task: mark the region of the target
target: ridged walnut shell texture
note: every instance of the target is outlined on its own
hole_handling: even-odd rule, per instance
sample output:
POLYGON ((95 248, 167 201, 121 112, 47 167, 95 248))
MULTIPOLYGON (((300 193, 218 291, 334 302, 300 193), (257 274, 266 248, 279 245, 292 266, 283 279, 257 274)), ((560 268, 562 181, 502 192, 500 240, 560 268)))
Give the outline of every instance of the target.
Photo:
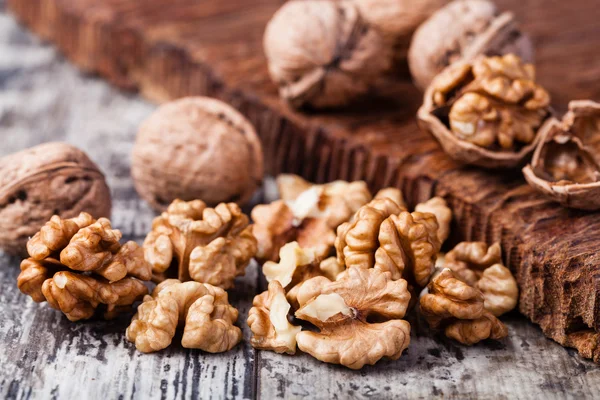
POLYGON ((168 103, 162 106, 140 126, 132 156, 132 174, 137 193, 157 211, 164 211, 173 200, 180 199, 188 201, 201 199, 211 207, 223 202, 234 202, 242 205, 248 201, 257 188, 261 185, 263 176, 263 156, 261 144, 253 126, 235 109, 219 100, 203 97, 189 97, 168 103))
POLYGON ((25 254, 27 240, 37 232, 54 215, 58 215, 62 218, 72 218, 84 211, 96 218, 103 217, 110 217, 111 209, 111 195, 103 174, 84 152, 70 145, 62 143, 46 143, 0 158, 0 248, 11 254, 25 254))
POLYGON ((487 0, 457 0, 450 3, 436 12, 418 28, 413 36, 408 55, 411 74, 416 85, 423 90, 428 87, 434 77, 446 67, 454 62, 461 60, 470 60, 480 55, 500 55, 514 53, 527 62, 534 62, 534 51, 532 43, 528 36, 521 32, 513 14, 509 12, 500 13, 494 4, 487 0))
POLYGON ((532 162, 523 169, 524 176, 530 185, 539 192, 567 207, 586 210, 600 210, 600 162, 598 156, 598 142, 600 138, 600 103, 589 101, 572 101, 569 105, 569 111, 561 121, 554 119, 549 123, 541 134, 542 138, 532 158, 532 162))
POLYGON ((393 55, 390 47, 379 32, 367 25, 354 4, 344 1, 305 0, 287 2, 276 12, 266 27, 263 43, 271 78, 279 87, 280 96, 294 107, 332 108, 346 105, 370 90, 383 73, 391 68, 393 55))

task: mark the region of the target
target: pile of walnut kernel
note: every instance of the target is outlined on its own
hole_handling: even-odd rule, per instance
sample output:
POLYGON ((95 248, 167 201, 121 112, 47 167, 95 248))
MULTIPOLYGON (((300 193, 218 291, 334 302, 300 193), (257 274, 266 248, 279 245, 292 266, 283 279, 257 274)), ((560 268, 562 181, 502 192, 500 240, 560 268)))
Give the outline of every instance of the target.
POLYGON ((507 329, 497 317, 513 309, 517 305, 518 289, 514 277, 502 263, 500 246, 476 242, 462 242, 444 256, 440 252, 442 244, 449 236, 452 213, 442 198, 436 197, 416 206, 412 213, 408 210, 398 189, 385 188, 372 197, 364 182, 333 182, 322 185, 313 185, 294 175, 280 175, 277 180, 281 199, 270 204, 256 206, 253 213, 260 257, 265 261, 262 270, 269 284, 268 290, 256 296, 247 322, 253 334, 251 344, 256 348, 294 355, 297 348, 322 361, 357 369, 385 358, 398 359, 410 344, 410 323, 405 320, 407 313, 416 312, 434 329, 439 329, 448 337, 468 345, 487 339, 501 339, 507 335, 507 329))

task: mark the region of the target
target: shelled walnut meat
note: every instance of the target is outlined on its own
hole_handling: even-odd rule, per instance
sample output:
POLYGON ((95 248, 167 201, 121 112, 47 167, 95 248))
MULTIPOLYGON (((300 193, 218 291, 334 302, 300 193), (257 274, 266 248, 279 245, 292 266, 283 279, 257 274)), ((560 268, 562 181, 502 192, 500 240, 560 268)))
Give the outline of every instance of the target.
POLYGON ((494 56, 513 53, 527 62, 534 62, 534 51, 532 43, 528 36, 521 31, 517 22, 511 12, 500 12, 492 1, 486 0, 455 0, 436 12, 419 27, 413 36, 409 51, 409 65, 415 84, 420 88, 424 90, 428 87, 435 76, 452 63, 459 61, 469 61, 480 55, 494 56))
POLYGON ((63 218, 75 217, 84 210, 96 217, 109 217, 111 210, 111 195, 103 174, 84 152, 70 145, 62 143, 46 143, 0 158, 0 248, 11 254, 26 254, 26 242, 55 214, 63 218))
POLYGON ((393 279, 405 278, 412 286, 425 287, 435 267, 435 260, 441 246, 438 234, 438 224, 435 215, 430 213, 408 212, 389 198, 381 198, 374 200, 360 209, 356 214, 353 221, 343 224, 338 228, 335 246, 337 253, 338 263, 347 267, 371 268, 390 273, 393 279))
POLYGON ((26 243, 30 257, 21 262, 21 272, 17 279, 17 284, 21 292, 30 295, 35 302, 48 301, 51 307, 61 311, 72 321, 91 318, 101 307, 106 319, 114 317, 121 311, 127 311, 135 301, 140 300, 148 291, 143 282, 151 279, 151 268, 144 258, 143 250, 135 242, 119 243, 122 235, 120 231, 112 228, 109 220, 102 218, 95 220, 90 214, 82 213, 75 218, 63 219, 55 215, 26 243))
POLYGON ((188 97, 168 103, 162 106, 140 126, 132 154, 132 175, 137 192, 156 210, 163 212, 174 199, 192 200, 202 199, 211 207, 223 202, 246 203, 261 184, 263 177, 263 156, 261 144, 253 126, 235 109, 219 100, 203 97, 188 97))
POLYGON ((539 134, 551 115, 550 105, 550 97, 547 91, 535 82, 535 70, 533 65, 523 63, 514 53, 499 57, 480 57, 470 62, 458 62, 448 67, 436 77, 425 93, 424 102, 418 112, 419 124, 434 136, 448 155, 461 162, 489 168, 511 168, 521 165, 534 149, 540 138, 539 134))
POLYGON ((309 322, 318 328, 318 332, 306 331, 299 332, 296 337, 298 346, 301 350, 324 362, 340 364, 353 369, 360 369, 366 364, 372 365, 384 357, 394 360, 399 358, 410 342, 410 324, 403 319, 411 297, 407 289, 407 283, 403 280, 392 280, 389 272, 383 272, 376 269, 366 269, 351 267, 333 282, 324 277, 316 277, 304 282, 298 294, 300 309, 295 312, 296 317, 309 322))
POLYGON ((170 345, 178 327, 183 326, 183 334, 181 343, 184 348, 200 349, 207 352, 215 353, 228 351, 241 341, 242 337, 241 329, 234 325, 238 317, 238 311, 229 304, 227 292, 220 288, 207 284, 196 282, 181 282, 175 279, 168 279, 157 286, 151 296, 147 295, 144 299, 126 332, 127 339, 135 344, 136 348, 140 351, 146 353, 162 350, 170 345))
POLYGON ((451 269, 455 277, 475 288, 481 290, 484 298, 484 308, 497 317, 515 308, 518 300, 518 288, 517 283, 509 269, 502 264, 500 244, 496 243, 490 246, 483 242, 461 242, 446 254, 440 266, 451 269))
POLYGON ((247 217, 235 203, 222 203, 213 208, 207 207, 205 203, 199 200, 187 202, 177 199, 161 215, 154 219, 151 232, 147 235, 143 246, 146 259, 152 266, 155 281, 160 281, 175 275, 182 281, 192 280, 213 285, 226 289, 233 287, 235 277, 245 273, 245 268, 257 251, 257 244, 247 217))
POLYGON ((370 90, 383 73, 392 67, 393 51, 379 31, 370 26, 360 14, 355 4, 347 1, 307 0, 286 2, 274 15, 266 27, 263 44, 271 78, 279 87, 280 96, 294 107, 328 108, 346 105, 370 90))
POLYGON ((472 345, 486 339, 501 339, 507 336, 507 327, 484 307, 484 295, 480 290, 456 278, 455 274, 448 268, 444 268, 435 275, 427 286, 427 291, 420 297, 420 312, 433 329, 443 329, 447 337, 454 339, 465 345, 472 345))
POLYGON ((335 230, 341 223, 350 219, 357 209, 371 199, 371 195, 365 183, 361 181, 354 182, 336 181, 322 185, 314 185, 294 175, 283 175, 276 179, 282 199, 267 205, 258 205, 252 210, 251 215, 254 222, 254 234, 258 242, 257 258, 262 261, 278 261, 280 249, 287 243, 297 241, 302 248, 315 250, 317 258, 325 258, 333 248, 335 237, 335 230))
POLYGON ((600 137, 600 104, 590 101, 572 101, 569 105, 569 111, 561 121, 554 119, 549 123, 541 134, 542 138, 534 154, 531 164, 527 165, 523 170, 524 175, 529 184, 536 190, 566 207, 588 210, 595 210, 600 209, 600 160, 598 156, 600 137))

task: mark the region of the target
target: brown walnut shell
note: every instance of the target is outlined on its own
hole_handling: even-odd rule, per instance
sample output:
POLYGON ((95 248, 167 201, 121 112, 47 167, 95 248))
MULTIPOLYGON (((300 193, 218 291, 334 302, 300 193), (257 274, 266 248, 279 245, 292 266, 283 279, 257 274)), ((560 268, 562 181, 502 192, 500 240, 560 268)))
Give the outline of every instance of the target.
POLYGON ((460 60, 470 60, 480 55, 499 55, 514 53, 527 62, 534 62, 534 51, 532 43, 529 37, 521 32, 513 14, 509 12, 500 13, 494 4, 487 0, 457 0, 450 3, 436 12, 418 28, 413 36, 408 55, 411 74, 415 83, 420 89, 425 90, 436 75, 449 65, 460 60))
MULTIPOLYGON (((549 94, 532 80, 519 79, 512 77, 510 68, 505 72, 506 76, 492 76, 479 82, 473 81, 473 71, 478 63, 500 61, 510 58, 513 62, 526 69, 534 76, 532 64, 523 64, 518 57, 511 54, 502 57, 478 57, 471 61, 457 61, 438 74, 426 91, 423 103, 417 114, 419 126, 424 130, 430 132, 438 141, 445 152, 454 159, 462 163, 492 169, 521 167, 525 163, 540 141, 542 131, 551 119, 552 110, 549 106, 549 94), (530 140, 530 141, 513 145, 514 138, 510 138, 511 144, 507 149, 496 144, 486 147, 460 138, 451 127, 452 122, 450 115, 456 105, 468 96, 472 99, 483 99, 495 114, 502 115, 501 107, 511 108, 517 113, 525 113, 538 112, 539 124, 528 125, 530 140), (542 100, 538 101, 537 94, 533 95, 528 102, 540 104, 529 108, 523 105, 521 100, 516 101, 517 96, 524 94, 519 90, 530 86, 541 93, 542 100), (499 104, 500 112, 488 104, 499 104), (510 100, 504 102, 503 96, 510 100), (500 80, 501 84, 495 85, 500 80), (439 104, 441 99, 444 104, 439 104), (495 90, 499 93, 491 93, 495 90)), ((474 129, 478 130, 484 124, 485 114, 489 110, 475 109, 480 104, 475 104, 471 114, 481 113, 474 129)), ((512 134, 517 130, 505 120, 511 121, 511 116, 507 118, 502 117, 493 123, 501 126, 512 134)), ((527 115, 514 118, 515 124, 524 120, 523 125, 529 124, 527 115)), ((493 127, 493 136, 501 136, 497 127, 493 127)))
POLYGON ((162 106, 141 125, 133 150, 131 171, 137 192, 157 211, 164 211, 173 200, 180 199, 188 201, 202 199, 208 206, 214 206, 222 202, 246 203, 262 182, 263 174, 263 154, 260 142, 254 128, 245 117, 232 107, 218 100, 204 97, 189 97, 168 103, 162 106))
POLYGON ((11 254, 25 254, 27 241, 54 215, 58 215, 62 218, 73 218, 84 210, 96 218, 110 216, 111 208, 111 195, 104 176, 96 164, 91 161, 85 153, 73 146, 63 143, 46 143, 0 158, 0 248, 11 254))
POLYGON ((600 138, 600 104, 589 101, 574 101, 569 104, 569 111, 561 121, 554 119, 542 133, 542 139, 535 152, 531 164, 527 165, 523 170, 524 175, 530 186, 566 207, 587 210, 600 210, 600 161, 596 155, 600 138))
POLYGON ((345 1, 306 0, 286 2, 275 14, 266 27, 263 44, 271 78, 279 87, 280 96, 294 107, 332 108, 346 105, 369 91, 384 72, 391 68, 393 56, 391 47, 379 32, 366 23, 353 3, 345 1))

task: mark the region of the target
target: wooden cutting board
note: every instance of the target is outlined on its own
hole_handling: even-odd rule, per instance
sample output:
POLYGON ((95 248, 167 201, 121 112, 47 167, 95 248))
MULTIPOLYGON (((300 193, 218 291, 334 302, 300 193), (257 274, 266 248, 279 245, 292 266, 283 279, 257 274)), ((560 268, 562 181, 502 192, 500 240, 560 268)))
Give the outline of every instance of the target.
MULTIPOLYGON (((338 112, 303 114, 290 109, 278 99, 276 89, 268 77, 261 42, 265 24, 283 0, 8 0, 8 5, 19 19, 40 35, 56 44, 71 60, 85 70, 98 73, 120 87, 140 90, 143 95, 158 101, 190 95, 207 95, 224 99, 242 111, 256 126, 264 145, 268 170, 272 175, 284 171, 298 173, 312 180, 365 179, 373 189, 391 185, 401 188, 412 205, 433 195, 445 196, 455 213, 454 240, 501 241, 507 264, 515 271, 521 290, 519 310, 540 326, 546 335, 564 345, 577 348, 583 356, 600 361, 600 252, 600 215, 563 209, 539 196, 526 186, 519 171, 493 173, 459 166, 443 154, 435 141, 416 127, 415 114, 422 96, 407 80, 393 88, 393 99, 365 100, 363 104, 338 112)), ((600 99, 600 8, 594 0, 500 0, 498 5, 505 10, 513 10, 536 44, 539 81, 550 90, 556 108, 562 112, 571 99, 600 99)))

